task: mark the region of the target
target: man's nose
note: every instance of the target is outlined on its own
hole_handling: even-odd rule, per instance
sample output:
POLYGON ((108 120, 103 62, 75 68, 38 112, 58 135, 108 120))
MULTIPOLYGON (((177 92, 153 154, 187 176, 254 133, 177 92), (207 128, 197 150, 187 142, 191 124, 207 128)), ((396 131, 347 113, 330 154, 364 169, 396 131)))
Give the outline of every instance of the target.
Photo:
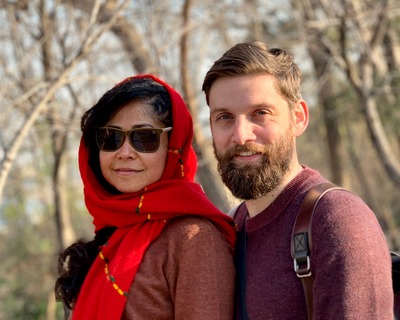
POLYGON ((233 136, 233 142, 237 144, 238 145, 243 145, 247 142, 250 141, 254 141, 256 137, 254 133, 254 125, 244 117, 237 117, 235 121, 234 131, 233 136))

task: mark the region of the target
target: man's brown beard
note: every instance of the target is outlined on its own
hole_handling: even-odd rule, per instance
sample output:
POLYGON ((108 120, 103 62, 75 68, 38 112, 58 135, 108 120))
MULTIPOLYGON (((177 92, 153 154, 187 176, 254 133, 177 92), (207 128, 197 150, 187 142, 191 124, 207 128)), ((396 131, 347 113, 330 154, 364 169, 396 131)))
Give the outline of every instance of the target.
POLYGON ((243 145, 238 145, 229 149, 224 153, 217 151, 214 142, 213 145, 215 155, 218 161, 218 170, 224 183, 230 190, 235 197, 245 200, 255 200, 274 190, 281 182, 286 173, 289 171, 294 151, 294 142, 290 134, 287 138, 282 137, 276 145, 258 145, 254 143, 250 143, 243 145), (239 153, 248 151, 262 153, 261 163, 238 163, 233 157, 239 153))

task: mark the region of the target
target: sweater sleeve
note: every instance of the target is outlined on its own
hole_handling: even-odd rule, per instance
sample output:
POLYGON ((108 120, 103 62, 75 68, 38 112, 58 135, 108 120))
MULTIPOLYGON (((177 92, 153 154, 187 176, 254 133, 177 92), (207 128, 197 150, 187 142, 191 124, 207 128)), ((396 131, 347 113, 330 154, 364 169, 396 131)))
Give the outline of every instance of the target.
POLYGON ((232 250, 222 236, 209 221, 200 221, 192 225, 188 229, 188 233, 183 240, 184 242, 177 263, 175 291, 173 295, 175 310, 175 319, 178 320, 229 319, 233 319, 233 313, 235 272, 232 254, 232 250))
POLYGON ((224 320, 233 319, 235 272, 233 258, 233 250, 212 223, 206 219, 194 217, 185 217, 169 222, 158 239, 151 244, 144 257, 130 290, 122 319, 164 320, 168 319, 183 320, 200 320, 207 319, 224 320))
POLYGON ((314 319, 382 319, 393 320, 393 296, 391 284, 391 263, 389 251, 384 235, 374 214, 361 199, 348 191, 331 191, 324 196, 317 206, 313 222, 312 256, 314 275, 314 286, 313 290, 314 302, 314 319))

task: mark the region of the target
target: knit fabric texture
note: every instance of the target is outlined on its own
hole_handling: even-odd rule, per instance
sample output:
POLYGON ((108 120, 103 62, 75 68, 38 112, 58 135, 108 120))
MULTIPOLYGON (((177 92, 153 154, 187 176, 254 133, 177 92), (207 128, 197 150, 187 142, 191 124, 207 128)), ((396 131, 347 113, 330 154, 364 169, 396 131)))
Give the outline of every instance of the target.
POLYGON ((141 319, 161 320, 165 319, 186 320, 202 320, 207 319, 232 320, 234 311, 235 272, 232 249, 224 238, 211 222, 203 218, 191 217, 173 219, 165 228, 161 234, 149 247, 144 256, 129 293, 122 320, 141 319))
MULTIPOLYGON (((313 297, 314 303, 314 320, 338 319, 393 320, 393 296, 391 278, 391 259, 384 235, 374 214, 358 196, 345 190, 333 190, 324 195, 317 205, 312 225, 313 244, 311 252, 311 264, 314 277, 313 297)), ((268 319, 291 320, 307 320, 307 309, 301 281, 294 272, 290 250, 291 234, 295 219, 301 203, 307 191, 313 186, 327 181, 316 171, 306 167, 299 175, 295 177, 271 205, 253 218, 248 218, 245 204, 242 204, 235 219, 240 229, 245 228, 247 235, 246 266, 246 302, 250 320, 268 319)))

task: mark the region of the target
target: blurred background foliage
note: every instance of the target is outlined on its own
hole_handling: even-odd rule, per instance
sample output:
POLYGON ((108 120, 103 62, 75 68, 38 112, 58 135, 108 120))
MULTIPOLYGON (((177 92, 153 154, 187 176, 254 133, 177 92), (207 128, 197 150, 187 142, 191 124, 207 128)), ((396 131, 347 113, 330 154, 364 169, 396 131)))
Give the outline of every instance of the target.
POLYGON ((300 138, 298 147, 301 163, 317 169, 336 183, 357 192, 375 212, 385 233, 390 249, 399 251, 400 201, 399 193, 400 181, 400 4, 397 0, 344 0, 339 2, 318 0, 141 0, 135 1, 101 0, 0 0, 0 73, 2 80, 0 91, 0 275, 0 319, 62 319, 61 305, 55 303, 53 290, 58 252, 78 238, 91 238, 93 233, 90 217, 85 208, 77 163, 81 116, 108 89, 125 77, 140 73, 154 73, 171 84, 183 95, 194 118, 195 130, 194 144, 199 160, 197 179, 203 186, 210 199, 222 210, 226 211, 237 202, 219 181, 211 145, 207 108, 201 86, 206 71, 220 55, 235 43, 252 40, 264 40, 272 47, 280 47, 293 54, 303 73, 302 93, 310 108, 310 124, 306 133, 300 138))

